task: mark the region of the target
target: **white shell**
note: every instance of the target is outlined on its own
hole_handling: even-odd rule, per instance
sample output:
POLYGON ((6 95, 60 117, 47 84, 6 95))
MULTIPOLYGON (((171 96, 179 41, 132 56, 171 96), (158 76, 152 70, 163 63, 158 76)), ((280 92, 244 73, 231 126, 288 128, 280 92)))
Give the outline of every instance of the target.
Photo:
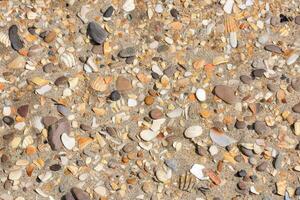
POLYGON ((238 43, 237 40, 237 33, 235 32, 230 32, 230 34, 229 38, 230 44, 232 48, 236 48, 238 43))
POLYGON ((202 102, 206 100, 206 93, 204 89, 200 88, 196 90, 196 96, 198 100, 202 102))
POLYGON ((19 170, 15 170, 10 172, 8 178, 8 179, 13 180, 17 180, 21 178, 22 174, 22 170, 20 168, 19 170))
POLYGON ((135 4, 134 0, 126 0, 122 7, 124 11, 129 12, 134 10, 135 8, 135 4))
POLYGON ((184 133, 185 137, 190 138, 194 138, 199 136, 202 135, 203 130, 201 126, 192 126, 188 128, 187 128, 184 133))
POLYGON ((154 139, 158 134, 158 132, 155 132, 151 130, 144 130, 140 133, 140 137, 145 141, 150 141, 154 139))
POLYGON ((65 133, 63 133, 61 137, 61 140, 63 144, 66 149, 71 150, 75 147, 75 142, 76 144, 75 138, 71 137, 70 137, 65 133))
POLYGON ((52 176, 52 172, 48 171, 44 174, 42 174, 38 176, 39 180, 40 180, 44 183, 48 181, 48 179, 49 181, 52 176))
POLYGON ((171 118, 175 118, 180 117, 183 112, 183 109, 182 108, 178 108, 168 113, 167 114, 168 117, 171 118))
POLYGON ((190 172, 200 180, 204 180, 208 179, 204 176, 203 172, 204 167, 205 168, 203 165, 199 164, 194 164, 190 170, 190 172))
POLYGON ((70 53, 63 53, 60 57, 60 59, 62 63, 63 64, 69 68, 70 68, 76 65, 76 61, 74 56, 70 53))
POLYGON ((232 9, 234 4, 234 0, 226 0, 225 4, 224 5, 223 10, 226 12, 224 13, 231 14, 232 13, 232 9))
POLYGON ((287 62, 287 65, 291 65, 296 62, 299 57, 299 53, 294 53, 290 56, 289 56, 286 62, 287 62))
POLYGON ((6 34, 2 32, 0 32, 0 43, 1 43, 7 47, 9 47, 11 43, 10 44, 9 36, 6 34))
POLYGON ((234 139, 226 135, 222 132, 216 131, 218 130, 211 129, 210 132, 210 136, 213 142, 214 142, 220 146, 225 147, 231 144, 237 142, 234 139))
POLYGON ((87 15, 90 10, 90 5, 86 5, 82 6, 80 12, 76 15, 83 21, 81 22, 86 23, 90 20, 87 19, 87 15))
POLYGON ((159 169, 156 171, 156 176, 158 180, 164 183, 168 181, 170 178, 171 180, 172 174, 172 173, 171 169, 170 169, 166 171, 159 169))

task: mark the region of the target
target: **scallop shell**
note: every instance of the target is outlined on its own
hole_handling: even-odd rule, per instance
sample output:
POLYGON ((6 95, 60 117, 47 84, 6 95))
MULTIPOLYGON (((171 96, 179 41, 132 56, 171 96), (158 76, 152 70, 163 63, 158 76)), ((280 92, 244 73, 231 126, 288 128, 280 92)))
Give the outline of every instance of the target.
POLYGON ((91 86, 94 90, 98 91, 103 92, 108 88, 108 86, 105 82, 103 77, 100 76, 98 77, 93 81, 91 82, 91 86))
POLYGON ((11 43, 10 42, 8 35, 2 32, 0 32, 0 43, 1 43, 7 47, 9 47, 11 43))
POLYGON ((238 25, 234 17, 229 15, 230 16, 226 16, 224 20, 225 30, 226 33, 235 32, 239 31, 238 30, 238 25))
POLYGON ((74 56, 70 53, 63 53, 60 57, 60 59, 63 65, 68 66, 66 67, 70 68, 76 65, 76 61, 74 56))
POLYGON ((188 172, 185 172, 185 173, 179 176, 178 185, 179 189, 183 190, 184 191, 191 192, 195 187, 197 183, 197 179, 192 174, 188 172))

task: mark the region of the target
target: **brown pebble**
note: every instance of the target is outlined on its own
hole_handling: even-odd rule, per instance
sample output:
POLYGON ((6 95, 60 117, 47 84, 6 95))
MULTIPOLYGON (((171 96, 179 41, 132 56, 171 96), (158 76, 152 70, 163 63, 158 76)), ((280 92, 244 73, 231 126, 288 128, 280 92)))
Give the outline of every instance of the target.
POLYGON ((53 42, 56 38, 56 32, 52 31, 50 31, 44 39, 45 42, 49 43, 53 42))
POLYGON ((150 96, 147 96, 144 100, 145 104, 148 105, 152 105, 154 102, 154 97, 150 96))
POLYGON ((122 76, 119 76, 116 81, 116 89, 121 92, 124 92, 132 89, 132 87, 131 80, 128 79, 122 76))
POLYGON ((27 116, 29 109, 29 105, 24 105, 20 106, 17 110, 17 112, 21 117, 25 118, 27 116))
POLYGON ((240 183, 239 181, 237 185, 240 190, 244 190, 247 189, 246 183, 242 181, 240 181, 240 183))
POLYGON ((266 169, 268 165, 269 164, 265 161, 263 161, 263 162, 259 164, 256 168, 256 170, 261 172, 266 170, 266 169))
POLYGON ((156 120, 154 119, 158 119, 162 118, 163 114, 161 110, 156 108, 154 109, 153 109, 149 112, 149 116, 153 119, 156 120))
POLYGON ((229 104, 232 104, 237 103, 238 99, 235 95, 234 92, 234 91, 231 87, 224 85, 217 85, 216 87, 215 85, 214 92, 216 96, 217 96, 225 102, 229 104))

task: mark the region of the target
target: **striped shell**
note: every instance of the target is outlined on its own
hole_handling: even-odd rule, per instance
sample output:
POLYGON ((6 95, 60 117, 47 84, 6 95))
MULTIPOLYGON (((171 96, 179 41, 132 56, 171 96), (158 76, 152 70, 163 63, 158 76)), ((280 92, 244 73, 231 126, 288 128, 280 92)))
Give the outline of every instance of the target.
POLYGON ((102 92, 106 90, 108 87, 108 86, 105 82, 103 77, 100 76, 98 77, 91 82, 91 86, 94 90, 102 92))
POLYGON ((10 42, 8 35, 2 32, 0 32, 0 43, 1 43, 7 47, 9 47, 11 43, 10 42))
POLYGON ((238 26, 236 21, 234 17, 229 15, 230 16, 226 16, 224 20, 225 30, 226 33, 237 32, 238 30, 238 26))
POLYGON ((60 57, 60 61, 61 61, 63 65, 69 68, 70 68, 76 65, 76 61, 74 56, 70 53, 63 53, 60 57))
POLYGON ((194 189, 197 184, 197 180, 191 173, 187 172, 184 174, 179 176, 179 180, 178 185, 179 189, 183 190, 184 191, 190 192, 194 189))

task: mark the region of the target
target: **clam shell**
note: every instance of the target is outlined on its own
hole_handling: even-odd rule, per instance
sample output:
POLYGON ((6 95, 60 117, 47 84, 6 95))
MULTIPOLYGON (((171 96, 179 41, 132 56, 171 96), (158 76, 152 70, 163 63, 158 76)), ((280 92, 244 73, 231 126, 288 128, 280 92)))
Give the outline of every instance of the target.
POLYGON ((76 61, 74 56, 72 55, 74 54, 68 53, 64 53, 60 56, 60 60, 63 65, 69 68, 70 68, 76 65, 76 61))
POLYGON ((210 132, 210 136, 212 140, 212 141, 220 146, 225 147, 237 141, 234 140, 234 139, 224 134, 226 133, 219 131, 215 129, 211 129, 210 132))
POLYGON ((234 17, 230 15, 228 16, 226 16, 224 20, 225 30, 226 33, 235 32, 239 31, 238 30, 238 26, 236 21, 234 17))
POLYGON ((9 37, 8 35, 2 32, 0 32, 0 44, 1 42, 4 46, 5 44, 5 47, 9 47, 10 46, 10 42, 9 37))
POLYGON ((103 77, 100 76, 98 77, 93 81, 91 82, 91 86, 94 90, 98 91, 103 92, 108 88, 108 86, 105 82, 103 77))
POLYGON ((184 135, 188 138, 194 138, 199 136, 203 134, 202 133, 203 131, 201 126, 192 126, 188 128, 187 128, 184 133, 184 135))

